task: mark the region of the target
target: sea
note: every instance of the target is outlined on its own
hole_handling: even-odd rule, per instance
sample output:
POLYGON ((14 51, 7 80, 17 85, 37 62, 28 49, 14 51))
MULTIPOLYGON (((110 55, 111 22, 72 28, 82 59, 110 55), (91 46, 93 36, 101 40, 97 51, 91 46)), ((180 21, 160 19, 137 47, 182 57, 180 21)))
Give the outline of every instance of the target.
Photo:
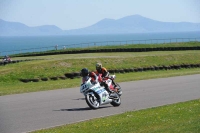
POLYGON ((39 52, 49 50, 55 50, 71 48, 81 48, 98 46, 113 45, 135 44, 158 44, 162 43, 183 42, 196 41, 200 41, 200 31, 198 32, 189 32, 157 33, 145 33, 123 34, 112 34, 90 35, 78 35, 56 36, 11 36, 13 37, 7 36, 0 36, 0 56, 18 54, 18 53, 39 52))

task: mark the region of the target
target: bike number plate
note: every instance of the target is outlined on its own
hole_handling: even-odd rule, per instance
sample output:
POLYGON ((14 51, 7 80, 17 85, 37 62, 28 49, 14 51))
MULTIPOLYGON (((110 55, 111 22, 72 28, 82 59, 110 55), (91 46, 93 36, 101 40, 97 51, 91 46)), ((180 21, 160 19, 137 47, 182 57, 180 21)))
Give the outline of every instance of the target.
POLYGON ((90 87, 86 84, 83 84, 81 87, 81 92, 83 92, 83 93, 87 91, 89 88, 90 87))

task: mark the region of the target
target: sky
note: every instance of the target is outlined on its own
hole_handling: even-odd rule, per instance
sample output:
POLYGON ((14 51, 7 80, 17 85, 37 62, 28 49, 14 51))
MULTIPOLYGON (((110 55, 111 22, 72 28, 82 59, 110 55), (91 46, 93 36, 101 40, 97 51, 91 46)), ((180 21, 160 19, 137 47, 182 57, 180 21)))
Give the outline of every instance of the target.
POLYGON ((144 17, 164 22, 187 22, 200 23, 200 0, 0 0, 0 18, 6 21, 15 22, 19 22, 31 27, 37 26, 48 25, 55 25, 63 30, 77 29, 86 27, 94 24, 101 20, 106 18, 113 19, 119 19, 128 16, 138 14, 144 17))

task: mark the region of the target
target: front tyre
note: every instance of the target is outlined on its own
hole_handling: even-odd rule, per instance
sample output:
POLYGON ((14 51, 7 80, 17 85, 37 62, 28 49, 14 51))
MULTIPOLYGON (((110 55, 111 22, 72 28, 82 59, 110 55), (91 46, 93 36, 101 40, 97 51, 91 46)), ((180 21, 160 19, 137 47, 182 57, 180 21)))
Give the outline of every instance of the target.
POLYGON ((121 98, 120 97, 116 92, 117 98, 113 99, 113 100, 110 104, 114 106, 115 107, 120 106, 121 102, 121 98))
POLYGON ((100 104, 98 100, 95 96, 91 94, 87 94, 85 97, 86 102, 91 109, 95 109, 99 108, 100 104))

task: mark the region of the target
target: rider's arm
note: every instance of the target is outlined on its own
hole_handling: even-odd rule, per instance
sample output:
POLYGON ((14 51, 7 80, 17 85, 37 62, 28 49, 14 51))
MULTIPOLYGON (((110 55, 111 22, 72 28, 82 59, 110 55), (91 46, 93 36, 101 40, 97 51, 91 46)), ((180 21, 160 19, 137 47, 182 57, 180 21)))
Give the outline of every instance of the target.
POLYGON ((102 77, 109 77, 109 73, 106 68, 103 67, 102 69, 103 73, 102 77))
POLYGON ((97 75, 99 74, 98 71, 93 72, 97 75))
POLYGON ((91 81, 97 83, 98 81, 98 77, 94 72, 90 72, 89 75, 91 78, 92 76, 93 81, 91 81))
POLYGON ((95 81, 97 84, 98 80, 98 77, 94 72, 95 81))

